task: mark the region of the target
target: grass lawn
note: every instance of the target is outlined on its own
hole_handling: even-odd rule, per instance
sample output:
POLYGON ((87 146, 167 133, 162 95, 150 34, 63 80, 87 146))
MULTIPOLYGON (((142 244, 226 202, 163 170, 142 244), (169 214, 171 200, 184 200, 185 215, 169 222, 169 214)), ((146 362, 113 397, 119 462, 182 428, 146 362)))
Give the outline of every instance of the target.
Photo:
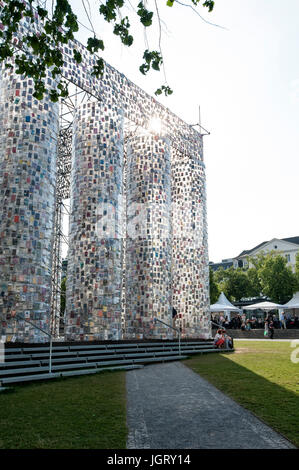
POLYGON ((126 422, 126 401, 125 372, 105 372, 94 375, 55 380, 47 382, 15 386, 13 390, 0 393, 0 449, 31 449, 35 448, 66 449, 125 449, 127 433, 126 422))
POLYGON ((235 352, 227 354, 216 354, 195 356, 183 362, 188 366, 219 389, 260 418, 274 429, 282 434, 299 447, 299 365, 291 362, 290 355, 293 350, 290 346, 290 342, 238 341, 234 340, 235 352))

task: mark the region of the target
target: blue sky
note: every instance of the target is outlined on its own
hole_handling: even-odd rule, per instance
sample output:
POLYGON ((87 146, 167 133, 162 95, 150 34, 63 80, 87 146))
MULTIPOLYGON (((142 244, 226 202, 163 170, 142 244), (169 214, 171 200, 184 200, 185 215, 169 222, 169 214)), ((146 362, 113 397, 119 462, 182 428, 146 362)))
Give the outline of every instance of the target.
MULTIPOLYGON (((214 262, 237 255, 245 249, 249 249, 265 240, 299 235, 298 212, 299 135, 298 131, 299 115, 299 0, 215 0, 215 9, 212 14, 200 7, 199 12, 208 20, 228 29, 223 29, 206 24, 191 9, 175 4, 171 9, 165 6, 166 0, 158 0, 162 22, 162 46, 168 83, 174 90, 173 96, 159 100, 191 125, 198 121, 198 106, 201 105, 202 125, 212 132, 204 141, 207 182, 207 195, 209 246, 209 258, 214 262)), ((139 28, 134 47, 127 49, 110 33, 111 27, 103 22, 97 14, 98 0, 89 0, 93 23, 99 37, 103 37, 106 43, 105 60, 122 72, 130 79, 151 94, 164 80, 163 74, 152 73, 145 79, 138 71, 145 45, 143 30, 139 28)), ((159 28, 155 26, 147 35, 150 49, 157 49, 159 28)), ((73 0, 73 4, 82 22, 88 26, 88 20, 83 10, 81 1, 73 0)), ((84 43, 89 33, 83 28, 78 37, 84 43)), ((154 1, 148 0, 149 7, 154 6, 154 1)), ((132 5, 139 3, 131 0, 132 5)))

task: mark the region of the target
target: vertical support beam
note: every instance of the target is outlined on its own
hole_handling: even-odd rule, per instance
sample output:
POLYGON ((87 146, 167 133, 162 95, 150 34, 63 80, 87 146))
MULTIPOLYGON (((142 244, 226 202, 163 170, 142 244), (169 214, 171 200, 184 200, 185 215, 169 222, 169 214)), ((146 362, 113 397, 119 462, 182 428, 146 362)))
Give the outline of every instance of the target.
POLYGON ((62 220, 62 202, 60 197, 56 193, 55 214, 54 241, 53 246, 52 278, 52 285, 51 308, 51 335, 55 338, 59 336, 60 317, 61 277, 62 266, 61 251, 61 242, 62 220))

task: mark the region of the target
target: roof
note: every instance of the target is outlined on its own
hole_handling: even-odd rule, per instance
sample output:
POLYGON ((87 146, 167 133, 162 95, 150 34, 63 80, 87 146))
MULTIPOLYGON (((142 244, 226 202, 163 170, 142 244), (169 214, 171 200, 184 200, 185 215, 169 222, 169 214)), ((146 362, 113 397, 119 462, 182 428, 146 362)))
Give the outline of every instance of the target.
POLYGON ((216 303, 211 305, 210 308, 211 312, 228 311, 241 311, 230 302, 229 301, 223 292, 222 291, 216 303))
POLYGON ((291 300, 284 305, 282 306, 285 308, 290 308, 288 309, 295 308, 299 308, 299 292, 296 292, 293 296, 291 300))
POLYGON ((264 242, 263 242, 256 246, 250 250, 245 250, 237 256, 237 258, 242 256, 247 255, 251 253, 263 245, 267 243, 267 241, 266 241, 264 242))
POLYGON ((283 238, 282 240, 292 243, 297 244, 299 245, 299 236, 295 237, 287 238, 283 238))
MULTIPOLYGON (((248 255, 255 251, 257 249, 261 247, 265 244, 269 242, 271 240, 269 240, 261 243, 253 248, 249 250, 245 250, 239 254, 236 258, 238 258, 242 256, 248 255)), ((299 245, 299 236, 295 237, 293 237, 280 239, 280 240, 299 245)))

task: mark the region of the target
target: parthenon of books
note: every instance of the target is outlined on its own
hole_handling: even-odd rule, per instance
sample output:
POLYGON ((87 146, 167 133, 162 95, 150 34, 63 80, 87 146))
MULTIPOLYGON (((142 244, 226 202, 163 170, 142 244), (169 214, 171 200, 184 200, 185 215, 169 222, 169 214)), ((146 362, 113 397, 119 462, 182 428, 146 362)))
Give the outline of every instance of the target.
MULTIPOLYGON (((0 95, 0 334, 6 341, 43 342, 49 340, 42 330, 57 338, 60 324, 61 205, 65 199, 70 199, 66 309, 63 320, 63 336, 65 340, 103 340, 172 338, 173 330, 165 325, 176 325, 184 338, 206 338, 210 336, 205 169, 201 134, 131 82, 122 74, 106 63, 103 78, 97 79, 91 72, 96 59, 80 42, 74 41, 64 47, 63 78, 71 84, 73 95, 59 104, 51 102, 48 94, 40 101, 33 97, 33 81, 3 66, 1 70, 0 95), (78 64, 73 59, 73 48, 82 53, 82 63, 78 64), (174 321, 172 313, 174 307, 177 313, 174 321)), ((16 46, 32 24, 25 18, 15 37, 16 46)), ((46 83, 52 86, 54 81, 49 70, 46 83)), ((35 28, 42 27, 37 15, 35 28)))

